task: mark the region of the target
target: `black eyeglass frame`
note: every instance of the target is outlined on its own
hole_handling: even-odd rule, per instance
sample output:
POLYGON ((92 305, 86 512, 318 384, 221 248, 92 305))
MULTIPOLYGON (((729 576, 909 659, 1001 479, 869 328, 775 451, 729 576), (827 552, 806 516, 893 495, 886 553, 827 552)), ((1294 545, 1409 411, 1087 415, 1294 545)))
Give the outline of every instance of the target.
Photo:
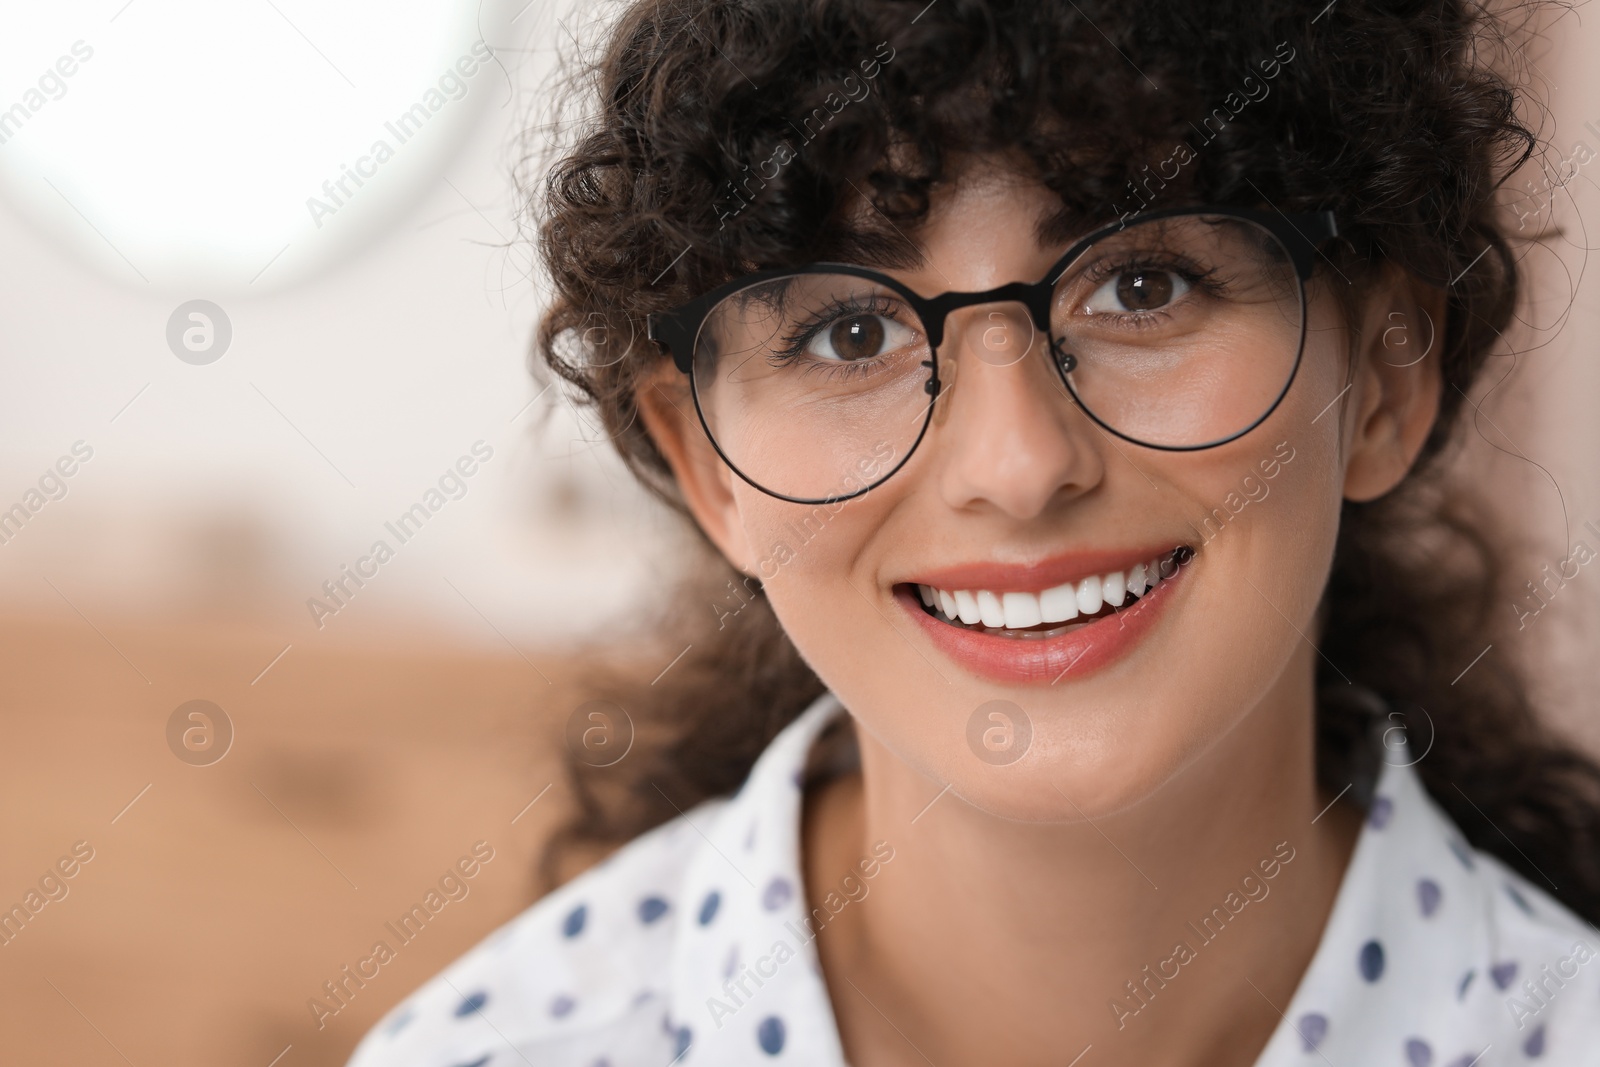
POLYGON ((678 370, 689 376, 696 412, 704 433, 721 459, 745 482, 772 497, 799 504, 826 504, 855 498, 884 483, 906 464, 926 434, 941 387, 938 371, 938 352, 949 312, 986 303, 1020 303, 1027 309, 1036 329, 1048 339, 1053 367, 1075 405, 1101 429, 1129 443, 1161 451, 1182 452, 1206 450, 1235 440, 1254 430, 1278 408, 1296 378, 1303 355, 1307 328, 1306 283, 1311 279, 1321 243, 1340 235, 1336 217, 1332 210, 1293 214, 1221 205, 1178 207, 1140 214, 1136 220, 1111 223, 1084 236, 1059 257, 1038 283, 1011 282, 982 292, 947 292, 927 298, 893 277, 868 267, 830 262, 763 270, 739 277, 671 309, 647 315, 647 338, 665 348, 678 370), (1293 366, 1280 392, 1256 420, 1229 436, 1197 445, 1159 445, 1136 439, 1107 424, 1078 396, 1069 379, 1071 355, 1061 351, 1050 325, 1050 311, 1056 285, 1080 256, 1097 242, 1145 221, 1198 215, 1228 217, 1252 223, 1271 233, 1289 255, 1300 282, 1300 337, 1293 366), (721 447, 707 421, 694 380, 694 346, 706 319, 725 298, 746 288, 778 278, 811 274, 839 274, 865 278, 902 296, 925 329, 929 345, 929 378, 924 387, 930 398, 921 428, 899 463, 863 489, 821 498, 793 497, 767 488, 742 472, 721 447))

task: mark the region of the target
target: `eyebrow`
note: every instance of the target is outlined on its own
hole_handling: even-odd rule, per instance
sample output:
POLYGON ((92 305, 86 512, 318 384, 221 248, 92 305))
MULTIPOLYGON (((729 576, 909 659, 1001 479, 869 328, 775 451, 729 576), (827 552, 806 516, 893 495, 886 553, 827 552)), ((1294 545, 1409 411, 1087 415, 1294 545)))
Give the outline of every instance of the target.
POLYGON ((906 270, 919 269, 927 265, 927 258, 922 248, 898 229, 891 232, 876 230, 849 229, 835 231, 826 236, 817 252, 820 261, 848 263, 881 270, 897 269, 906 270))

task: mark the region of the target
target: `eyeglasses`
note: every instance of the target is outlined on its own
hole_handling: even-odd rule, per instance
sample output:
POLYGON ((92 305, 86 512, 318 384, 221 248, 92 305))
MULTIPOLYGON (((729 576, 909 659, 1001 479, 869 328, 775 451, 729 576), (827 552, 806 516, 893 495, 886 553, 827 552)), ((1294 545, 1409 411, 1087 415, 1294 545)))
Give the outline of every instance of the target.
POLYGON ((739 477, 769 495, 797 503, 822 504, 860 496, 900 470, 926 434, 942 389, 939 353, 951 311, 984 304, 1021 304, 1026 318, 991 310, 970 350, 987 363, 1012 363, 1027 356, 1040 335, 1055 378, 1086 415, 1108 433, 1144 447, 1172 451, 1202 450, 1234 440, 1263 423, 1286 395, 1301 361, 1306 331, 1306 288, 1320 244, 1339 233, 1333 212, 1290 215, 1227 207, 1186 207, 1145 214, 1131 222, 1107 225, 1076 242, 1037 283, 1012 283, 982 292, 949 292, 926 298, 888 275, 864 267, 828 263, 751 273, 648 320, 648 338, 664 345, 689 381, 699 419, 715 450, 739 477))

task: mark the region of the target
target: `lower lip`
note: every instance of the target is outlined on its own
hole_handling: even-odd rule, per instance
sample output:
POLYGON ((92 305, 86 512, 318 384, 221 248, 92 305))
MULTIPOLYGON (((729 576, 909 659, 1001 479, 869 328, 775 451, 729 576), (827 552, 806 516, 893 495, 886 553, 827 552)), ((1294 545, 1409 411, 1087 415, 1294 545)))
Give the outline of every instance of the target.
POLYGON ((1047 684, 1082 677, 1118 660, 1136 646, 1156 624, 1194 560, 1189 561, 1131 606, 1064 634, 1048 638, 1010 638, 957 627, 938 620, 924 611, 919 597, 907 586, 898 587, 893 596, 940 650, 956 662, 991 680, 1011 684, 1047 684))

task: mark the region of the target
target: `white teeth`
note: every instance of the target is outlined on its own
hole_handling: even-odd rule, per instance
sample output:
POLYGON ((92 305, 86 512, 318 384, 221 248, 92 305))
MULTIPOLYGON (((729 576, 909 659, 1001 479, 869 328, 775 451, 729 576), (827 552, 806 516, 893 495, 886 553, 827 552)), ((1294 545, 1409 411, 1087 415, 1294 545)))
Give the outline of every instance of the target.
POLYGON ((982 622, 986 626, 992 628, 1001 628, 1005 626, 1005 616, 1003 607, 998 597, 991 592, 984 590, 977 592, 976 596, 982 622))
POLYGON ((1147 587, 1146 576, 1146 567, 1144 563, 1138 563, 1129 569, 1126 583, 1128 592, 1135 596, 1141 595, 1147 587))
POLYGON ((1019 630, 1071 621, 1081 615, 1095 615, 1105 606, 1118 608, 1176 574, 1177 562, 1169 555, 1134 564, 1125 571, 1115 571, 1056 586, 1036 593, 948 590, 920 584, 915 587, 922 603, 952 621, 958 618, 966 626, 981 624, 986 628, 1019 630))
POLYGON ((1030 593, 1020 592, 1006 592, 1001 598, 1006 628, 1017 629, 1038 625, 1042 620, 1039 598, 1030 593))
POLYGON ((1100 609, 1102 602, 1102 584, 1100 576, 1091 576, 1078 583, 1077 590, 1077 601, 1080 612, 1084 614, 1092 614, 1100 609))
POLYGON ((977 600, 970 591, 954 591, 953 595, 958 608, 958 614, 962 622, 970 626, 978 623, 982 617, 977 600))
POLYGON ((1079 613, 1075 585, 1070 583, 1044 590, 1039 596, 1042 622, 1051 623, 1065 622, 1076 617, 1079 613))

